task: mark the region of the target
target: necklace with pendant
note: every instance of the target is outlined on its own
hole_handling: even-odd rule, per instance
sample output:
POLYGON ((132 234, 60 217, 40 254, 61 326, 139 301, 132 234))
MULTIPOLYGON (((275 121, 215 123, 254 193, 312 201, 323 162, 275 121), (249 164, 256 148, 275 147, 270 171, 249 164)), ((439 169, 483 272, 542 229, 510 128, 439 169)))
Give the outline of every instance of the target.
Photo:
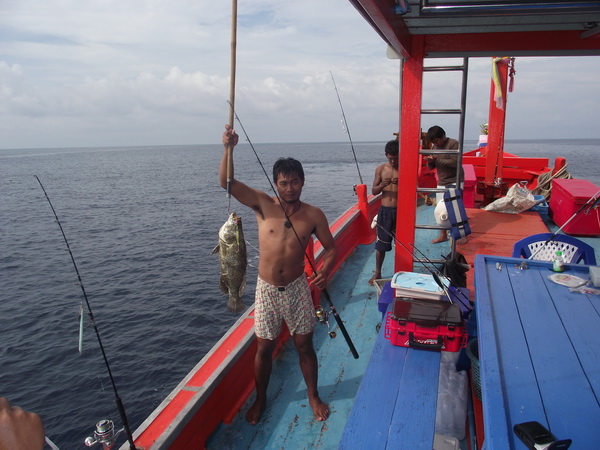
POLYGON ((298 206, 291 214, 287 215, 286 220, 284 223, 284 226, 289 229, 292 225, 289 219, 299 210, 302 204, 303 203, 299 202, 298 206))

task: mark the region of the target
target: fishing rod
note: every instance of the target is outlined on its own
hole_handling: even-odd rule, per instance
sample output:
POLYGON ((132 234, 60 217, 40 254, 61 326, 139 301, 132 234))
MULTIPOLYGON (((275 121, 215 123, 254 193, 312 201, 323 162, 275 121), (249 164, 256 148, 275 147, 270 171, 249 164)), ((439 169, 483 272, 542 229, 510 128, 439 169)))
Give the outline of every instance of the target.
POLYGON ((332 72, 330 71, 331 76, 334 86, 342 114, 342 118, 344 130, 348 135, 355 162, 360 180, 360 184, 364 184, 361 173, 359 167, 355 151, 346 118, 342 104, 341 100, 334 78, 332 72))
POLYGON ((588 207, 588 211, 596 205, 600 199, 600 190, 599 190, 569 218, 561 227, 557 230, 530 256, 526 259, 532 259, 551 241, 557 236, 559 232, 563 230, 584 208, 588 207), (592 204, 588 206, 592 201, 594 201, 592 204))
MULTIPOLYGON (((115 400, 131 450, 135 450, 135 446, 123 404, 119 396, 116 385, 108 360, 93 313, 83 282, 70 245, 59 218, 51 201, 41 181, 37 175, 34 175, 40 186, 50 206, 60 230, 69 253, 74 268, 87 306, 88 311, 88 315, 95 331, 99 345, 108 373, 115 395, 115 400)), ((102 423, 111 421, 102 421, 97 423, 97 427, 102 423)), ((116 438, 116 435, 111 436, 116 438)))
MULTIPOLYGON (((450 287, 454 287, 454 292, 457 293, 466 300, 468 304, 466 304, 456 296, 456 299, 459 300, 462 305, 469 308, 471 303, 470 299, 456 286, 454 284, 450 278, 440 271, 430 259, 414 245, 414 242, 409 244, 423 257, 427 260, 428 264, 432 266, 435 270, 433 271, 430 269, 420 260, 419 261, 432 275, 437 284, 443 289, 445 290, 445 285, 443 285, 441 280, 440 275, 449 283, 450 287)), ((452 302, 451 297, 447 294, 450 302, 452 302)))
MULTIPOLYGON (((302 247, 304 247, 301 240, 286 211, 281 199, 278 194, 263 164, 238 116, 234 109, 235 118, 238 122, 263 171, 276 198, 286 218, 286 228, 288 224, 302 247)), ((322 292, 330 307, 331 314, 333 314, 340 329, 347 343, 354 358, 358 359, 359 355, 353 343, 343 322, 336 309, 326 288, 322 288, 322 292)), ((317 272, 316 267, 304 249, 304 253, 309 264, 312 270, 316 275, 317 272)))
POLYGON ((405 250, 432 275, 433 278, 436 283, 447 294, 449 302, 453 303, 452 299, 448 292, 445 284, 440 280, 440 275, 446 280, 451 287, 454 287, 454 292, 460 294, 468 303, 464 303, 456 294, 456 299, 465 307, 470 308, 470 300, 452 281, 449 277, 442 273, 440 271, 431 260, 412 243, 411 244, 414 250, 416 250, 427 262, 427 264, 421 259, 415 255, 415 253, 408 248, 404 243, 395 236, 376 222, 375 221, 377 227, 385 233, 397 243, 405 250), (433 269, 427 266, 430 265, 433 269))

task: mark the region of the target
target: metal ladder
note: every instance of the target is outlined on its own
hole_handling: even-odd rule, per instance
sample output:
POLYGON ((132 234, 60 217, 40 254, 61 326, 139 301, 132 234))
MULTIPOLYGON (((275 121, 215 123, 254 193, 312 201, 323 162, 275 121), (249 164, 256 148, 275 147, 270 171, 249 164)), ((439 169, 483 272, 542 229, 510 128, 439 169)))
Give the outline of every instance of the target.
MULTIPOLYGON (((459 109, 421 109, 421 115, 438 114, 449 114, 460 115, 459 122, 459 133, 458 138, 459 146, 459 150, 443 150, 421 149, 418 152, 423 155, 442 154, 454 154, 458 155, 456 179, 459 187, 464 180, 460 178, 461 172, 463 149, 467 88, 468 66, 468 58, 464 57, 462 65, 442 66, 423 66, 423 72, 462 72, 460 107, 459 109)), ((440 193, 445 191, 444 189, 434 188, 426 188, 417 186, 417 193, 440 193)), ((439 225, 415 224, 415 228, 422 229, 430 229, 441 230, 446 228, 439 225)), ((451 252, 453 258, 456 251, 456 242, 452 240, 451 252)), ((430 261, 438 263, 445 262, 438 259, 430 261)))

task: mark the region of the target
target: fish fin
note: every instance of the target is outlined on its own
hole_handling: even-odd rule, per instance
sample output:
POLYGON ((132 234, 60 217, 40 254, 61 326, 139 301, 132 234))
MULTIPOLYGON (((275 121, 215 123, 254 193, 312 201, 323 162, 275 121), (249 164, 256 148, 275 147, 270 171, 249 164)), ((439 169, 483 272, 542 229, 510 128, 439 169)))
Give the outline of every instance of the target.
POLYGON ((246 281, 245 277, 244 277, 238 291, 240 298, 243 295, 246 287, 246 281))
POLYGON ((219 252, 220 248, 220 244, 217 244, 215 248, 212 250, 211 254, 214 254, 219 252))
POLYGON ((227 279, 225 276, 221 275, 220 280, 220 290, 224 293, 229 293, 228 282, 227 284, 227 279))

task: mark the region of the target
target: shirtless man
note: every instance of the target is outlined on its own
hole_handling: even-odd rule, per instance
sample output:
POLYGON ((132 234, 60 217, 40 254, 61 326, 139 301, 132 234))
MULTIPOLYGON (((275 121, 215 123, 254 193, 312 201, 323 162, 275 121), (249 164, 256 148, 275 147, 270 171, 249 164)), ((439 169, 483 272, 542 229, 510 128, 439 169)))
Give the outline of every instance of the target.
POLYGON ((398 190, 398 175, 399 145, 398 140, 390 140, 385 147, 385 154, 388 162, 382 164, 376 168, 374 180, 372 188, 372 194, 375 195, 382 193, 381 204, 377 217, 377 241, 375 246, 376 250, 376 268, 373 277, 369 280, 369 284, 373 285, 375 279, 381 278, 381 270, 385 257, 385 253, 391 250, 396 228, 397 202, 398 190))
MULTIPOLYGON (((454 154, 439 154, 437 155, 429 155, 425 157, 427 164, 430 169, 436 169, 438 181, 438 188, 445 189, 456 185, 457 173, 458 155, 454 154)), ((429 141, 433 143, 433 149, 438 150, 442 149, 447 150, 459 150, 459 141, 447 137, 444 129, 439 126, 433 126, 427 130, 427 136, 429 141)), ((434 244, 443 242, 448 240, 446 229, 441 229, 439 236, 431 241, 434 244)), ((438 203, 444 201, 444 192, 435 194, 438 203)), ((461 166, 460 173, 460 179, 464 180, 464 174, 461 166)), ((461 190, 464 184, 461 182, 461 190)))
MULTIPOLYGON (((329 408, 320 398, 317 391, 318 369, 316 354, 312 342, 313 330, 316 322, 314 306, 310 295, 309 282, 323 290, 336 257, 335 244, 325 215, 320 209, 300 201, 300 197, 304 183, 304 174, 301 164, 292 158, 282 159, 275 163, 273 169, 273 179, 280 200, 261 191, 254 189, 235 179, 231 180, 230 193, 241 203, 253 209, 258 223, 259 257, 258 277, 255 298, 255 332, 258 345, 254 367, 256 386, 256 400, 246 413, 246 418, 251 425, 258 423, 266 406, 268 385, 272 368, 272 357, 277 337, 280 333, 282 321, 285 320, 299 354, 300 367, 307 386, 309 402, 316 420, 323 421, 329 417, 329 408), (304 254, 312 234, 316 235, 325 250, 323 267, 308 279, 304 273, 304 254)), ((238 134, 227 124, 222 139, 225 149, 220 168, 220 184, 224 189, 227 185, 227 151, 238 143, 238 134)))

